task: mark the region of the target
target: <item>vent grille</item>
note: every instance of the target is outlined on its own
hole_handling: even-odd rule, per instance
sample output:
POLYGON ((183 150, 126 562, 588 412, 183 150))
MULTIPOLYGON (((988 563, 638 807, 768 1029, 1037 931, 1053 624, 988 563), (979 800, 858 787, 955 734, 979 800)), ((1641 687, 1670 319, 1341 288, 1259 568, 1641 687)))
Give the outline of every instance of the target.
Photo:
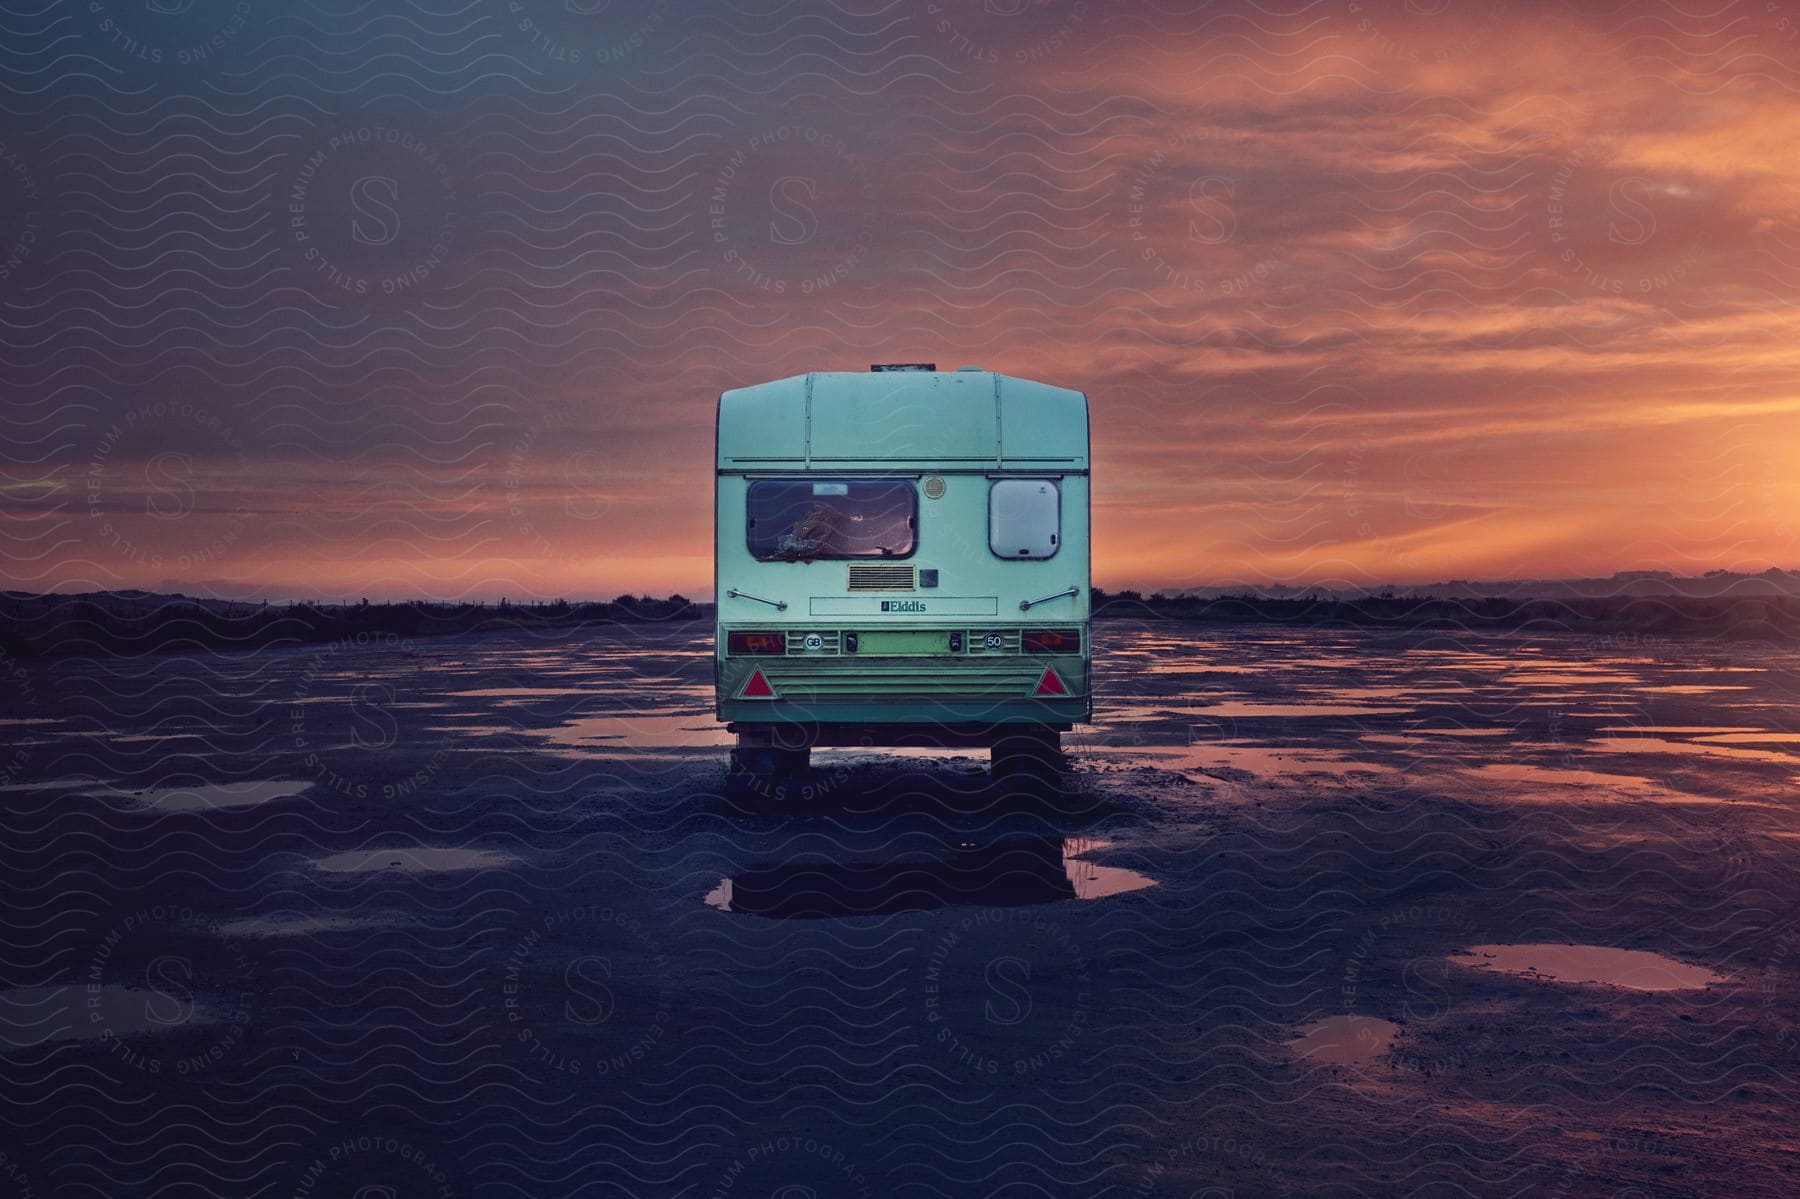
POLYGON ((912 565, 884 564, 853 564, 848 567, 847 589, 852 592, 865 591, 912 591, 916 589, 915 569, 912 565))

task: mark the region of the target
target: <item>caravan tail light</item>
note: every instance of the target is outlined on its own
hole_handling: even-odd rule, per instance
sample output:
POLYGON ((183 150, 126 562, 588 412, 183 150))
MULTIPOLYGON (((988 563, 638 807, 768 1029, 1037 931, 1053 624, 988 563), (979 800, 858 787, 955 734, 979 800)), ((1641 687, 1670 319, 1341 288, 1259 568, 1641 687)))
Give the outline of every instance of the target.
POLYGON ((1080 652, 1080 631, 1074 628, 1061 629, 1034 629, 1022 631, 1021 651, 1028 654, 1075 654, 1080 652))
POLYGON ((786 651, 785 634, 778 632, 729 632, 727 642, 727 650, 730 655, 750 656, 755 655, 783 655, 786 651))

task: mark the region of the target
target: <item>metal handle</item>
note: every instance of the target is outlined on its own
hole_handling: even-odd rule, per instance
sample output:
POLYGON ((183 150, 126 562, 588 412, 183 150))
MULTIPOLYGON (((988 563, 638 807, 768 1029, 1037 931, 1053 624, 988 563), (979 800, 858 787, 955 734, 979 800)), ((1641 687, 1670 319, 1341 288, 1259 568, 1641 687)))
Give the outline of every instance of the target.
POLYGON ((1028 611, 1034 606, 1060 598, 1079 596, 1079 589, 1073 585, 1065 590, 1039 599, 1021 601, 1019 607, 1021 611, 1028 611))
POLYGON ((778 611, 787 611, 788 605, 785 601, 771 600, 742 592, 735 587, 727 591, 728 597, 747 599, 774 607, 778 611))

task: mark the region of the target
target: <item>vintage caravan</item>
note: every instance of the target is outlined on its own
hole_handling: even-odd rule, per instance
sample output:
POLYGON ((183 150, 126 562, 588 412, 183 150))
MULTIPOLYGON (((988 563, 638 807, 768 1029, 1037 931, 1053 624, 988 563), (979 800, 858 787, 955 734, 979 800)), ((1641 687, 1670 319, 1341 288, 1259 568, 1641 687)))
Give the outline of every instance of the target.
POLYGON ((716 712, 736 736, 728 782, 734 789, 781 795, 804 775, 813 746, 918 745, 992 748, 995 777, 1046 783, 1061 775, 1060 733, 1091 717, 1090 660, 1089 446, 1086 396, 1079 392, 969 366, 941 372, 930 364, 903 364, 856 372, 818 372, 726 391, 719 399, 716 435, 716 712))

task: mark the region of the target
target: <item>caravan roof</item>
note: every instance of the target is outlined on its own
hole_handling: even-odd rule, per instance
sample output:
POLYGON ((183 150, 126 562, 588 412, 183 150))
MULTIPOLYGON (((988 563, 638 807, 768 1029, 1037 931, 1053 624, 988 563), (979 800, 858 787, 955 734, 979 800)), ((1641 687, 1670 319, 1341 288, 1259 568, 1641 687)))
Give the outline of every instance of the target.
POLYGON ((899 370, 860 372, 815 372, 723 392, 719 404, 717 466, 721 471, 881 469, 951 469, 1080 472, 1088 470, 1087 403, 1083 393, 967 366, 957 371, 899 370))

